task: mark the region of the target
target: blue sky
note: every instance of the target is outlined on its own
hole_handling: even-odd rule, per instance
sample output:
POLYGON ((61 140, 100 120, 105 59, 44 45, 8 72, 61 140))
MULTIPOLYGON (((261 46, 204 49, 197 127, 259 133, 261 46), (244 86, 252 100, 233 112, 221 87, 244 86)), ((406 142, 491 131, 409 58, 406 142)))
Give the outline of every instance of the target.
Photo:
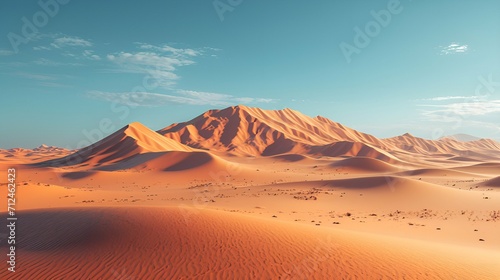
POLYGON ((213 1, 100 1, 52 0, 37 1, 9 0, 0 2, 0 75, 2 98, 0 115, 2 134, 0 148, 33 147, 44 143, 73 149, 106 135, 128 123, 138 121, 156 130, 173 123, 188 120, 209 109, 241 104, 269 109, 291 108, 312 116, 321 115, 361 131, 381 137, 390 137, 408 132, 424 138, 435 138, 458 132, 500 140, 500 2, 495 0, 473 1, 448 0, 314 1, 217 0, 213 1))

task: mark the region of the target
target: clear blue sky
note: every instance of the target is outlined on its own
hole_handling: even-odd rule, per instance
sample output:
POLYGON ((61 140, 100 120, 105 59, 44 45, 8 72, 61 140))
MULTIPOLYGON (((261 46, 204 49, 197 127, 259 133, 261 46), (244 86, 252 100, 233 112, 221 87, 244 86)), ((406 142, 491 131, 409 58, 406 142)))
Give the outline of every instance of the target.
POLYGON ((37 1, 8 0, 0 2, 0 78, 1 84, 0 121, 0 148, 34 147, 43 143, 75 149, 89 131, 102 130, 104 135, 130 122, 139 121, 156 130, 172 123, 188 120, 209 109, 241 104, 269 109, 291 108, 312 116, 321 115, 356 129, 382 137, 390 137, 408 132, 428 139, 458 133, 500 139, 500 1, 426 0, 272 1, 257 0, 183 1, 113 1, 41 0, 51 4, 45 10, 37 1), (103 119, 106 129, 98 128, 103 119))

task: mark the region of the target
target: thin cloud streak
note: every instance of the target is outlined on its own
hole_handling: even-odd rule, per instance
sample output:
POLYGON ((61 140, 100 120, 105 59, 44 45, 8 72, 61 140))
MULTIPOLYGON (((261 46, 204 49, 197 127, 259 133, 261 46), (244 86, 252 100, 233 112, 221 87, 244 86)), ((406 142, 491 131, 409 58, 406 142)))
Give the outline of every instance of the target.
POLYGON ((477 96, 440 96, 442 97, 437 97, 422 99, 419 100, 421 101, 439 101, 458 100, 474 100, 481 99, 477 96))
POLYGON ((172 95, 146 92, 124 92, 120 93, 114 92, 90 91, 85 95, 88 97, 118 103, 134 107, 138 106, 151 107, 156 107, 171 104, 200 105, 223 106, 229 106, 238 103, 268 103, 273 102, 276 100, 263 98, 241 97, 236 97, 231 95, 215 93, 203 92, 187 90, 176 90, 176 95, 172 95))
POLYGON ((454 42, 447 46, 443 47, 441 47, 441 54, 444 55, 449 55, 454 54, 465 53, 469 51, 469 46, 464 44, 462 45, 454 42))

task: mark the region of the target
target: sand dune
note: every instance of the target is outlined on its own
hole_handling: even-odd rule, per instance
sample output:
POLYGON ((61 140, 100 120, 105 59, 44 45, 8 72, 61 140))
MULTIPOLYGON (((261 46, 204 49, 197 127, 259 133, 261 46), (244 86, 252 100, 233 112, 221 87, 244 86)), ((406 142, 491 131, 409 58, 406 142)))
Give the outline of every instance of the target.
POLYGON ((447 192, 447 189, 436 185, 418 180, 395 176, 388 175, 386 176, 376 176, 358 177, 342 179, 316 181, 312 182, 310 181, 302 183, 286 183, 288 184, 292 184, 296 186, 303 184, 308 186, 316 184, 325 187, 352 189, 356 189, 369 190, 375 193, 380 193, 393 192, 409 198, 414 198, 413 195, 418 194, 427 195, 433 192, 437 195, 442 192, 447 192))
POLYGON ((317 146, 311 147, 310 152, 311 154, 334 157, 348 156, 353 157, 368 157, 381 160, 388 162, 394 162, 398 161, 395 157, 377 148, 367 145, 363 143, 357 142, 340 141, 338 142, 322 146, 317 146))
POLYGON ((24 163, 30 163, 53 159, 62 157, 70 154, 74 152, 70 150, 52 146, 48 146, 43 144, 38 147, 33 149, 15 148, 6 150, 0 149, 0 162, 11 163, 9 162, 24 163))
POLYGON ((480 185, 490 187, 500 188, 500 176, 489 180, 488 180, 480 185))
POLYGON ((91 145, 65 157, 40 163, 38 166, 64 166, 85 164, 85 166, 101 166, 123 161, 130 157, 145 153, 150 153, 172 151, 192 151, 192 149, 175 141, 165 138, 139 123, 133 123, 126 126, 109 136, 91 145))
POLYGON ((457 156, 453 156, 448 159, 448 160, 455 161, 472 162, 477 162, 478 160, 479 159, 474 159, 469 157, 457 156))
POLYGON ((282 154, 280 155, 275 156, 271 157, 274 159, 281 160, 287 162, 295 162, 309 160, 313 160, 307 156, 299 154, 282 154))
POLYGON ((482 200, 481 192, 472 192, 451 187, 446 187, 436 184, 409 178, 389 175, 383 176, 376 175, 363 177, 357 176, 351 178, 327 180, 319 180, 299 182, 291 182, 276 184, 272 186, 281 190, 295 190, 294 195, 297 199, 301 197, 305 198, 312 195, 316 197, 318 204, 327 209, 338 209, 341 205, 353 210, 374 211, 403 209, 420 210, 425 208, 436 209, 478 209, 494 206, 494 202, 490 200, 482 200), (319 196, 326 192, 335 197, 319 196))
POLYGON ((380 279, 384 278, 427 279, 494 279, 500 274, 498 253, 399 239, 391 239, 345 231, 331 231, 281 222, 242 217, 237 214, 226 214, 212 211, 183 208, 98 208, 94 209, 75 209, 41 210, 22 213, 23 222, 19 226, 20 238, 18 253, 21 264, 14 275, 4 269, 0 273, 2 279, 115 279, 180 279, 187 278, 210 279, 232 279, 249 277, 255 279, 344 279, 349 278, 380 279))
POLYGON ((350 158, 344 159, 333 163, 329 166, 337 168, 343 168, 356 171, 357 170, 361 171, 376 172, 392 172, 400 170, 400 168, 377 159, 365 157, 352 157, 350 158))
POLYGON ((492 174, 494 175, 499 173, 500 167, 500 163, 496 162, 486 162, 482 163, 471 165, 462 166, 453 168, 453 169, 472 173, 488 174, 492 174))
MULTIPOLYGON (((205 113, 188 122, 171 125, 157 132, 168 138, 175 140, 192 147, 228 152, 239 155, 273 155, 285 153, 307 153, 312 146, 322 146, 329 145, 334 142, 347 141, 360 143, 376 143, 381 146, 385 146, 376 137, 356 131, 322 117, 311 118, 291 109, 278 110, 274 111, 248 107, 240 105, 220 110, 212 110, 205 113)), ((337 152, 329 151, 328 154, 345 154, 349 152, 337 152)))
POLYGON ((471 157, 475 159, 490 158, 500 156, 500 143, 487 139, 482 139, 468 142, 458 141, 452 138, 445 138, 438 140, 429 140, 417 137, 410 134, 384 139, 379 139, 371 135, 360 132, 320 116, 312 118, 290 109, 276 110, 265 110, 239 105, 220 110, 211 110, 187 122, 174 124, 157 131, 166 137, 195 148, 202 148, 220 152, 229 152, 235 155, 257 156, 262 155, 268 156, 286 153, 319 154, 329 156, 352 155, 373 157, 381 159, 381 155, 392 157, 387 152, 395 153, 400 152, 429 155, 438 154, 449 154, 450 156, 471 157), (347 151, 344 145, 340 146, 340 142, 351 143, 364 146, 361 148, 352 147, 352 151, 347 151), (360 155, 355 152, 363 149, 371 151, 360 155))
POLYGON ((224 165, 224 161, 218 157, 205 152, 192 152, 172 151, 170 152, 144 153, 129 157, 124 160, 98 168, 98 170, 110 171, 125 170, 131 169, 136 170, 159 171, 178 171, 194 169, 203 166, 210 168, 210 166, 218 166, 220 167, 224 165))
POLYGON ((447 154, 467 158, 475 157, 478 159, 491 159, 500 156, 500 143, 489 139, 482 139, 468 142, 458 141, 451 138, 446 138, 438 140, 430 140, 416 137, 408 133, 400 136, 384 139, 383 138, 384 143, 393 147, 393 150, 398 149, 417 154, 431 155, 438 154, 447 154))
POLYGON ((476 175, 462 171, 452 170, 444 168, 424 168, 420 169, 417 169, 401 172, 397 175, 404 176, 439 176, 443 177, 447 176, 454 177, 473 177, 478 175, 476 173, 476 175))
POLYGON ((451 135, 440 138, 440 140, 450 139, 453 140, 463 142, 467 142, 474 141, 482 139, 471 135, 465 134, 454 134, 456 135, 451 135))

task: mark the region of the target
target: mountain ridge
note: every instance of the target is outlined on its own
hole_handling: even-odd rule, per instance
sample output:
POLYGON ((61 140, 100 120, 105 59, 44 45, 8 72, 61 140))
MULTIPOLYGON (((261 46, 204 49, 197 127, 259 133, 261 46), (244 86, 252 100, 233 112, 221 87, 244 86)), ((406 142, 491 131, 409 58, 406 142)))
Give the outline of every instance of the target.
MULTIPOLYGON (((345 142, 359 143, 372 149, 379 150, 371 144, 375 143, 382 147, 385 145, 375 136, 359 132, 320 116, 312 118, 294 110, 288 108, 281 110, 266 110, 238 105, 219 110, 210 110, 186 122, 173 124, 157 131, 164 136, 180 142, 188 146, 221 152, 230 152, 238 155, 261 156, 267 156, 285 153, 314 153, 314 151, 321 151, 322 146, 326 147, 338 142, 345 142)), ((377 151, 383 154, 384 150, 377 151)))
MULTIPOLYGON (((85 163, 99 166, 118 162, 136 155, 148 153, 208 151, 217 155, 250 156, 255 157, 288 154, 297 154, 316 157, 367 157, 391 163, 395 163, 401 160, 400 156, 411 160, 415 155, 422 156, 440 155, 449 157, 478 158, 500 158, 500 143, 490 139, 482 139, 464 142, 449 138, 430 140, 414 136, 409 133, 394 137, 381 139, 369 134, 358 131, 331 120, 322 116, 310 117, 299 112, 288 108, 281 110, 267 110, 239 105, 220 109, 209 110, 186 122, 175 123, 155 132, 142 124, 137 122, 130 123, 114 133, 95 143, 66 156, 44 162, 48 166, 72 165, 85 163)), ((50 148, 43 145, 33 151, 43 151, 50 148)))
POLYGON ((228 152, 236 155, 259 156, 268 156, 286 153, 297 153, 328 156, 358 156, 356 152, 352 151, 323 153, 337 143, 348 142, 353 146, 361 146, 354 150, 372 150, 379 154, 375 158, 390 160, 395 158, 391 153, 400 152, 429 155, 439 153, 460 156, 478 156, 492 152, 500 155, 500 143, 490 139, 482 139, 466 142, 448 138, 436 140, 432 140, 416 137, 409 133, 389 138, 380 139, 372 135, 358 131, 321 116, 309 117, 297 111, 287 108, 280 110, 265 110, 259 108, 240 105, 218 110, 209 110, 189 121, 173 124, 157 131, 165 137, 173 139, 191 147, 220 152, 228 152))

